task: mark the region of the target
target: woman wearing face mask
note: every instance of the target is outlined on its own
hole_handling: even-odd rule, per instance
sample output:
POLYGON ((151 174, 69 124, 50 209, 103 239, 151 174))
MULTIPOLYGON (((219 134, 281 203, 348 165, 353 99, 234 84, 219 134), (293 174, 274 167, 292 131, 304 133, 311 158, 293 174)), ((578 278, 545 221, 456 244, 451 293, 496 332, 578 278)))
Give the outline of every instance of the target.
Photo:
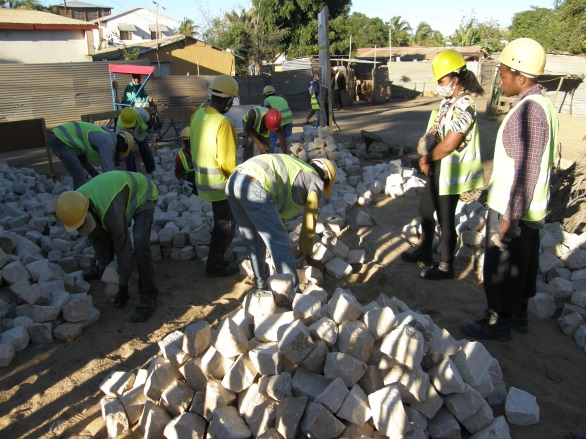
POLYGON ((421 245, 414 250, 402 253, 402 260, 424 267, 420 274, 423 279, 435 280, 450 279, 454 277, 453 263, 457 241, 455 226, 455 212, 460 194, 483 186, 483 170, 481 161, 476 108, 474 101, 470 94, 482 95, 484 91, 473 72, 467 70, 465 60, 456 50, 448 50, 438 54, 432 61, 433 80, 437 82, 437 94, 443 98, 432 125, 436 138, 436 146, 420 158, 419 165, 427 180, 419 206, 419 213, 421 217, 422 235, 421 245), (434 212, 437 212, 441 233, 441 239, 439 263, 433 263, 432 248, 435 229, 434 212))

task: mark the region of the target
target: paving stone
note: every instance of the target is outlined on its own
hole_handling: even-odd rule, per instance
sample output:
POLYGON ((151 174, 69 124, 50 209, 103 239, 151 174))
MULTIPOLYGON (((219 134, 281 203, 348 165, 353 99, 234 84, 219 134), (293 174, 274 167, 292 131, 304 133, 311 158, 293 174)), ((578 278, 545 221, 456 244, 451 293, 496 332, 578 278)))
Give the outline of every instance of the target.
POLYGON ((292 303, 295 292, 293 287, 294 283, 293 278, 290 274, 286 273, 281 274, 277 274, 273 275, 268 278, 268 288, 273 294, 276 305, 289 305, 292 303))
POLYGON ((320 404, 334 414, 339 410, 349 393, 349 390, 346 386, 341 378, 336 378, 315 398, 315 402, 320 404))
POLYGON ((255 321, 254 334, 259 341, 266 342, 278 342, 280 338, 286 329, 290 325, 295 322, 293 311, 279 313, 270 315, 261 321, 255 321))
POLYGON ((171 422, 171 418, 164 409, 158 406, 151 401, 147 400, 144 407, 144 410, 139 419, 139 425, 145 439, 162 438, 166 426, 171 422))
POLYGON ((281 402, 277 408, 276 419, 276 430, 286 439, 294 439, 297 437, 300 422, 305 410, 308 400, 306 397, 297 397, 295 398, 289 398, 281 402))
POLYGON ((323 375, 312 372, 300 366, 293 375, 292 384, 293 395, 296 397, 306 397, 310 400, 314 401, 321 392, 329 385, 330 380, 323 375))
POLYGON ((543 320, 551 318, 555 314, 556 308, 555 298, 549 294, 545 293, 541 293, 537 292, 535 296, 529 299, 528 310, 531 314, 538 318, 543 320))
POLYGON ((323 317, 309 327, 310 332, 313 338, 322 340, 330 347, 336 344, 337 339, 338 335, 338 328, 335 322, 327 317, 323 317))
POLYGON ((274 428, 270 428, 258 436, 257 435, 257 439, 282 439, 282 437, 278 431, 274 428))
POLYGON ((250 350, 248 354, 256 370, 262 375, 276 375, 282 371, 283 361, 283 356, 279 350, 278 345, 275 341, 270 343, 263 343, 250 350))
POLYGON ((130 372, 119 371, 115 371, 110 373, 107 378, 103 380, 99 387, 100 389, 106 396, 117 397, 122 395, 129 390, 132 389, 135 379, 135 374, 130 372))
POLYGON ((166 439, 202 439, 205 437, 206 425, 205 421, 199 416, 193 413, 183 413, 169 422, 165 428, 163 434, 166 439))
POLYGON ((320 404, 310 401, 308 401, 305 412, 301 421, 300 426, 301 431, 308 437, 323 438, 336 438, 344 431, 345 427, 341 422, 324 407, 320 404))
POLYGON ((354 296, 350 293, 340 288, 337 288, 334 293, 328 304, 328 313, 331 319, 338 324, 351 320, 357 320, 362 314, 362 307, 354 296))
POLYGON ((228 317, 222 320, 219 325, 217 338, 214 344, 215 349, 219 351, 223 355, 229 358, 237 356, 246 352, 248 345, 248 339, 242 329, 228 317))
POLYGON ((368 394, 373 393, 380 389, 384 387, 383 376, 382 372, 378 370, 378 368, 372 365, 368 365, 365 373, 362 377, 358 382, 362 389, 368 394))
POLYGON ((183 351, 182 347, 184 340, 184 334, 180 331, 177 330, 170 333, 157 343, 164 358, 168 360, 173 364, 178 367, 185 363, 190 358, 189 354, 183 351))
POLYGON ((262 321, 267 316, 276 313, 276 304, 272 292, 267 290, 254 289, 244 296, 243 305, 242 305, 248 317, 249 315, 253 317, 248 319, 254 322, 255 320, 262 321))
POLYGON ((15 356, 16 352, 12 343, 8 341, 3 341, 0 337, 0 367, 7 367, 11 363, 15 356))
POLYGON ((487 371, 484 377, 479 385, 474 387, 482 396, 483 398, 487 398, 494 390, 493 381, 492 383, 492 378, 489 371, 487 371))
POLYGON ((15 317, 13 320, 13 327, 15 327, 19 326, 28 329, 34 323, 34 319, 24 316, 18 316, 20 317, 15 317))
POLYGON ((375 339, 374 337, 367 327, 363 322, 356 320, 344 322, 339 326, 338 335, 338 340, 337 345, 340 352, 350 355, 364 362, 367 361, 373 348, 375 339))
POLYGON ((260 387, 256 382, 239 395, 238 412, 244 419, 247 425, 251 431, 254 437, 257 437, 265 431, 275 426, 277 403, 274 399, 269 398, 259 391, 260 387))
POLYGON ((564 315, 558 318, 558 322, 560 327, 564 334, 572 336, 577 329, 581 326, 585 324, 585 322, 581 314, 574 312, 569 314, 564 315))
POLYGON ((344 419, 356 425, 364 425, 371 417, 371 411, 369 404, 368 397, 362 388, 358 385, 354 385, 344 400, 342 405, 336 414, 337 417, 344 419))
POLYGON ((505 411, 508 422, 514 425, 526 426, 535 424, 539 422, 540 410, 535 397, 527 392, 514 387, 511 387, 507 396, 505 404, 505 411))
POLYGON ((105 420, 108 437, 116 437, 129 430, 129 422, 121 402, 117 398, 105 397, 100 400, 101 406, 102 418, 105 420))
POLYGON ((293 309, 294 317, 302 321, 307 326, 311 325, 321 318, 321 302, 319 298, 313 295, 305 294, 296 294, 293 300, 293 309))
POLYGON ((403 438, 409 429, 407 415, 401 401, 400 392, 396 387, 391 385, 383 388, 377 391, 368 395, 368 399, 371 409, 374 426, 380 434, 384 435, 391 439, 396 439, 403 438))
POLYGON ((490 395, 486 397, 487 402, 491 405, 501 405, 505 403, 507 395, 507 390, 503 379, 503 375, 499 363, 497 359, 493 357, 489 368, 489 372, 493 385, 493 391, 490 395))
POLYGON ((504 416, 499 416, 493 420, 490 424, 481 430, 470 436, 470 439, 511 439, 509 428, 504 416))
POLYGON ((212 437, 230 439, 247 439, 252 437, 252 433, 243 419, 239 415, 235 407, 229 406, 225 407, 219 407, 214 411, 212 424, 211 424, 209 429, 212 437))
POLYGON ((575 291, 572 293, 571 302, 573 304, 582 307, 586 307, 586 291, 575 291))
POLYGON ((61 311, 61 307, 49 306, 45 306, 33 305, 33 317, 36 322, 46 322, 55 320, 59 315, 61 311))
POLYGON ((475 432, 489 424, 492 420, 492 411, 480 393, 476 391, 473 387, 468 384, 465 384, 464 392, 447 395, 444 400, 444 404, 459 422, 463 424, 467 420, 483 410, 487 405, 491 414, 491 418, 485 424, 470 433, 475 432))
POLYGON ((0 334, 0 344, 10 343, 13 347, 16 352, 22 351, 28 346, 30 339, 29 332, 27 328, 20 326, 15 326, 15 327, 4 332, 0 334))
POLYGON ((59 325, 53 330, 53 334, 54 338, 60 341, 64 342, 69 343, 73 341, 80 336, 83 330, 83 322, 64 322, 59 325))
POLYGON ((187 384, 181 381, 177 380, 169 385, 161 394, 161 401, 160 405, 173 417, 178 416, 188 411, 194 396, 195 391, 187 384))
POLYGON ((325 265, 326 272, 332 276, 336 279, 341 279, 348 276, 352 273, 352 266, 342 259, 336 256, 335 258, 327 262, 325 265))
POLYGON ((579 347, 582 349, 584 349, 586 345, 586 325, 581 325, 574 333, 574 339, 579 347))
POLYGON ((436 438, 457 439, 461 438, 461 430, 457 420, 455 418, 446 407, 442 407, 433 418, 429 421, 428 426, 430 437, 436 438))
POLYGON ((82 321, 83 327, 84 329, 92 325, 98 321, 99 321, 101 315, 100 311, 95 308, 91 306, 88 311, 88 317, 86 320, 82 321))
POLYGON ((10 290, 18 297, 20 303, 27 303, 31 305, 40 304, 39 300, 42 294, 37 284, 30 284, 28 280, 22 280, 22 281, 14 283, 10 286, 10 290))
POLYGON ((61 289, 62 290, 56 290, 51 292, 50 295, 52 300, 49 306, 53 307, 60 308, 66 304, 67 304, 70 299, 70 294, 67 292, 61 289))
POLYGON ((182 349, 192 356, 200 356, 211 346, 211 329, 209 324, 203 320, 202 320, 187 326, 183 332, 183 336, 182 349))
POLYGON ((201 359, 201 368, 204 373, 214 378, 221 380, 224 376, 227 370, 231 367, 233 360, 223 355, 212 346, 206 351, 206 352, 201 359))
POLYGON ((459 393, 465 390, 465 384, 458 369, 452 360, 448 357, 428 371, 431 382, 437 391, 445 395, 452 393, 459 393))
MULTIPOLYGON (((10 309, 10 304, 4 300, 2 299, 0 299, 0 319, 4 317, 9 313, 10 309)), ((1 274, 0 276, 0 285, 1 283, 1 274)))
POLYGON ((197 357, 190 359, 182 365, 179 369, 179 371, 189 386, 193 389, 197 391, 205 390, 206 384, 208 379, 205 374, 202 368, 202 357, 197 357))
POLYGON ((307 357, 314 347, 314 343, 308 328, 300 321, 295 321, 287 327, 283 333, 279 338, 278 345, 282 354, 294 364, 299 364, 307 357))
POLYGON ((329 350, 326 344, 323 340, 318 340, 314 342, 314 346, 311 352, 305 358, 301 363, 301 367, 302 366, 313 372, 322 373, 324 368, 325 363, 325 359, 329 351, 329 350))
POLYGON ((261 376, 258 383, 259 392, 266 396, 278 401, 282 401, 292 397, 293 396, 292 389, 292 378, 290 372, 283 372, 276 375, 269 375, 261 376))
POLYGON ((168 360, 160 356, 154 356, 149 365, 148 372, 144 390, 145 395, 154 401, 158 401, 163 391, 172 383, 179 378, 179 373, 177 367, 168 360))
POLYGON ((415 328, 408 326, 399 326, 383 338, 380 351, 385 354, 393 357, 395 361, 410 368, 420 364, 424 353, 424 341, 422 333, 415 328))
POLYGON ((478 342, 468 342, 461 344, 462 348, 456 355, 454 358, 454 362, 464 381, 474 387, 478 386, 481 382, 489 368, 491 356, 484 346, 484 345, 478 342))
POLYGON ((246 353, 238 357, 224 376, 221 382, 223 387, 236 393, 240 392, 249 387, 253 382, 258 374, 258 372, 246 353))
POLYGON ((398 325, 398 321, 393 310, 389 307, 379 307, 365 312, 362 318, 367 327, 377 341, 386 335, 398 325))
POLYGON ((213 414, 217 408, 228 406, 236 399, 236 395, 232 392, 222 386, 220 382, 215 380, 209 380, 206 386, 204 401, 203 416, 208 422, 212 420, 213 414))
POLYGON ((462 424, 467 431, 471 433, 475 433, 481 430, 490 424, 494 419, 492 408, 485 402, 485 403, 478 412, 469 418, 462 422, 462 424))
POLYGON ((367 365, 366 363, 351 356, 340 352, 332 352, 327 355, 324 370, 324 376, 330 381, 340 377, 343 380, 347 387, 352 387, 363 376, 366 371, 367 365))
POLYGON ((50 343, 53 341, 53 330, 51 322, 45 322, 43 323, 33 323, 28 329, 30 335, 30 339, 33 344, 38 345, 42 345, 50 343))
POLYGON ((71 300, 66 304, 62 308, 63 317, 66 321, 71 322, 80 322, 87 319, 89 316, 89 309, 91 305, 91 299, 87 298, 88 299, 71 300))
POLYGON ((142 385, 133 388, 126 392, 119 398, 123 406, 128 418, 130 424, 132 425, 136 423, 139 419, 143 411, 145 404, 147 400, 147 396, 144 393, 144 385, 142 385))
POLYGON ((204 413, 205 395, 205 391, 196 391, 189 411, 190 413, 194 413, 202 417, 203 419, 204 413))
POLYGON ((423 371, 421 366, 417 365, 411 369, 399 364, 397 364, 388 371, 384 377, 383 385, 389 385, 393 384, 400 390, 402 401, 405 403, 411 403, 422 402, 427 395, 430 383, 428 374, 423 371))

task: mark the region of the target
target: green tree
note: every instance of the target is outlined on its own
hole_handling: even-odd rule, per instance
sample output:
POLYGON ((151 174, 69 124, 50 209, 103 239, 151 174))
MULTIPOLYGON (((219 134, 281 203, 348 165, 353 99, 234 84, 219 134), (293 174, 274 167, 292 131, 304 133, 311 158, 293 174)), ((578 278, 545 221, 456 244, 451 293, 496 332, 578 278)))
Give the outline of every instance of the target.
POLYGON ((15 8, 24 9, 29 9, 43 11, 47 10, 47 8, 41 4, 36 0, 0 0, 0 8, 10 8, 17 9, 15 8))
POLYGON ((549 41, 549 36, 547 35, 550 23, 553 19, 554 15, 553 10, 545 8, 540 8, 533 6, 531 10, 521 12, 514 15, 509 31, 511 40, 523 37, 532 38, 543 44, 549 41))
POLYGON ((420 22, 412 36, 412 41, 414 45, 419 46, 425 46, 432 47, 440 45, 443 45, 443 36, 439 31, 433 30, 429 24, 425 22, 420 22))
POLYGON ((361 48, 372 47, 375 45, 381 47, 388 44, 389 26, 383 22, 380 18, 370 18, 361 13, 355 12, 346 19, 347 30, 349 34, 352 35, 352 48, 361 48))
POLYGON ((451 41, 453 46, 467 46, 479 44, 481 41, 481 35, 478 20, 473 16, 468 17, 464 16, 461 20, 460 24, 458 28, 452 36, 451 41))
POLYGON ((192 36, 196 35, 198 28, 195 24, 193 20, 186 17, 181 22, 179 26, 176 31, 177 34, 179 34, 187 36, 192 36))
POLYGON ((396 16, 391 19, 390 24, 392 32, 392 47, 405 46, 409 46, 411 39, 412 29, 409 23, 401 18, 400 16, 396 16))

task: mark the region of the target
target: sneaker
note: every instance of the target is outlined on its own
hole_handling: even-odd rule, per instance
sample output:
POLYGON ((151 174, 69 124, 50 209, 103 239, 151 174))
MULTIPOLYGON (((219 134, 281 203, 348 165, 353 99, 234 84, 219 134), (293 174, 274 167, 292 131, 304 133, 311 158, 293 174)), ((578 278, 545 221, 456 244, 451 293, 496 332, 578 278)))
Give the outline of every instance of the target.
POLYGON ((146 322, 154 313, 156 308, 136 307, 134 312, 132 316, 130 317, 129 321, 134 322, 146 322))
POLYGON ((490 312, 488 317, 475 321, 463 321, 460 325, 461 330, 467 335, 477 339, 492 339, 503 342, 511 340, 511 326, 510 321, 503 322, 499 321, 498 314, 494 312, 490 312))
POLYGON ((83 273, 83 279, 87 282, 94 280, 98 280, 102 278, 103 271, 98 269, 99 268, 95 267, 83 273))
POLYGON ((510 321, 511 328, 517 332, 522 334, 526 334, 529 332, 528 323, 528 316, 527 311, 519 311, 517 312, 513 312, 510 321))
POLYGON ((427 280, 437 280, 452 279, 456 276, 452 265, 444 262, 440 262, 439 264, 434 264, 432 267, 423 269, 420 273, 420 277, 427 280))
POLYGON ((223 264, 222 266, 214 268, 208 267, 206 270, 206 277, 210 278, 219 277, 228 277, 240 272, 237 264, 223 264))
POLYGON ((416 249, 403 252, 401 255, 402 260, 411 263, 415 263, 422 268, 426 266, 432 266, 434 263, 433 257, 431 252, 423 250, 420 248, 416 248, 416 249))

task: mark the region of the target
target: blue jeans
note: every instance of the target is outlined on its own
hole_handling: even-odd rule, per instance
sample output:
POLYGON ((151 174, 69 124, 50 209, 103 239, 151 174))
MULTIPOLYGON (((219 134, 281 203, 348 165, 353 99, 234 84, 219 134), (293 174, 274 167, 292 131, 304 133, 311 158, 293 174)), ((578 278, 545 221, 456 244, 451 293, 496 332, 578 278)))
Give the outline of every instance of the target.
MULTIPOLYGON (((138 149, 145 167, 145 171, 150 175, 155 169, 156 165, 151 151, 149 147, 149 140, 148 136, 141 141, 137 143, 138 149)), ((133 152, 131 151, 129 155, 125 158, 126 170, 133 172, 137 172, 137 167, 135 157, 133 152)))
MULTIPOLYGON (((292 135, 292 124, 287 124, 282 127, 284 132, 284 136, 286 140, 287 139, 292 135)), ((269 136, 270 134, 271 145, 276 145, 280 142, 279 141, 276 131, 270 131, 269 136)))
POLYGON ((273 259, 277 273, 290 273, 294 279, 294 288, 297 292, 299 283, 296 271, 294 258, 291 248, 291 242, 271 194, 266 191, 259 183, 237 170, 230 176, 226 189, 226 194, 233 214, 243 238, 245 247, 250 258, 257 288, 266 288, 269 275, 269 268, 265 261, 267 247, 273 259))
POLYGON ((97 171, 89 161, 86 156, 78 156, 74 151, 74 150, 64 143, 54 135, 49 135, 49 146, 51 150, 60 160, 73 179, 73 189, 75 190, 88 181, 88 174, 93 175, 98 175, 97 171))

